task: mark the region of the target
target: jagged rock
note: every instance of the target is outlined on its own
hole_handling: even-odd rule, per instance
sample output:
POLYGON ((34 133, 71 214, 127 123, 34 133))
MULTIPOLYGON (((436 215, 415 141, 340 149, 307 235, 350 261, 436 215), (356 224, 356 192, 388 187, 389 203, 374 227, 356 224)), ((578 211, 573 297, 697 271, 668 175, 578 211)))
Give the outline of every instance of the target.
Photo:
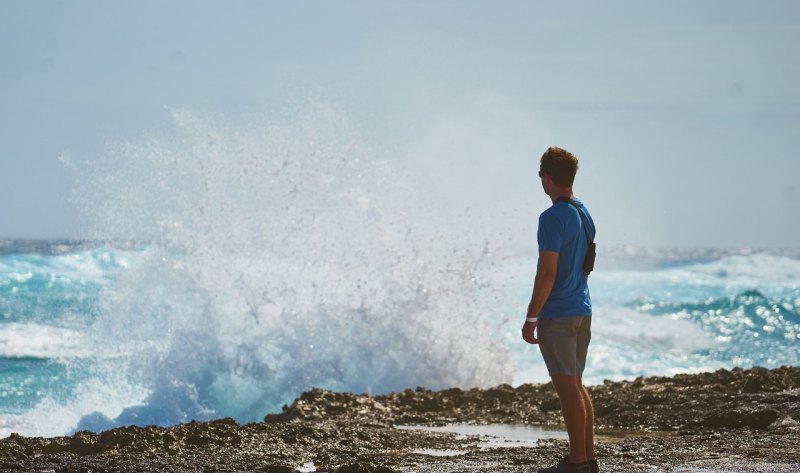
POLYGON ((561 407, 560 401, 557 397, 553 396, 544 399, 541 401, 540 408, 542 412, 547 412, 560 411, 561 407))
POLYGON ((765 429, 773 422, 778 419, 779 415, 777 411, 770 409, 762 409, 745 412, 747 411, 719 409, 713 411, 702 421, 702 425, 713 428, 733 428, 750 427, 756 429, 765 429))
POLYGON ((254 470, 263 473, 296 473, 296 470, 290 467, 281 465, 267 465, 262 467, 254 470))
MULTIPOLYGON (((317 389, 305 393, 279 414, 266 417, 267 423, 240 424, 231 418, 163 427, 122 427, 97 434, 83 431, 70 437, 34 438, 12 435, 0 441, 0 471, 172 471, 179 472, 212 471, 293 471, 292 468, 312 460, 320 472, 352 471, 387 472, 400 465, 411 471, 463 471, 456 458, 451 469, 428 468, 434 461, 439 465, 451 461, 412 453, 418 449, 467 449, 467 462, 508 466, 509 473, 519 473, 554 461, 556 454, 565 448, 564 441, 543 441, 538 448, 487 452, 452 436, 391 428, 397 424, 500 423, 558 424, 562 420, 558 401, 551 384, 526 384, 514 388, 504 385, 488 389, 406 390, 396 394, 376 395, 340 393, 317 389)), ((651 458, 661 458, 653 468, 675 463, 675 457, 684 463, 705 454, 708 458, 736 455, 800 465, 796 442, 800 427, 800 367, 785 367, 776 369, 720 370, 716 372, 612 382, 588 388, 593 398, 598 428, 644 429, 678 431, 679 435, 650 437, 598 445, 612 464, 603 471, 636 472, 631 462, 649 462, 651 458)))
POLYGON ((69 443, 68 450, 69 451, 78 455, 89 455, 98 453, 104 450, 103 446, 98 445, 98 435, 93 432, 87 431, 79 431, 72 436, 69 443))
POLYGON ((397 470, 382 466, 376 466, 369 463, 354 463, 356 464, 343 465, 336 469, 336 473, 397 473, 397 470))
POLYGON ((656 405, 663 404, 666 400, 665 396, 655 395, 650 393, 646 393, 642 395, 637 400, 639 404, 648 405, 656 405))

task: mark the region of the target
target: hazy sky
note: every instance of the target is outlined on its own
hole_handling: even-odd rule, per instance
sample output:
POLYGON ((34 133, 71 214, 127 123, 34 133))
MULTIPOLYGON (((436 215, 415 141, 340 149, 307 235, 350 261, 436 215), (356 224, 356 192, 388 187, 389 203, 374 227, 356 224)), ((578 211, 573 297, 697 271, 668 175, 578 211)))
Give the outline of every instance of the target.
POLYGON ((533 222, 547 203, 535 175, 543 148, 554 143, 572 150, 582 161, 575 192, 589 203, 605 244, 717 247, 800 247, 800 46, 800 1, 604 1, 600 2, 422 1, 46 1, 0 1, 0 237, 56 237, 82 234, 67 196, 75 183, 57 158, 65 152, 75 159, 93 159, 110 141, 135 139, 170 122, 165 105, 237 120, 274 109, 308 92, 347 113, 370 145, 418 173, 420 188, 434 189, 455 206, 514 207, 533 222))

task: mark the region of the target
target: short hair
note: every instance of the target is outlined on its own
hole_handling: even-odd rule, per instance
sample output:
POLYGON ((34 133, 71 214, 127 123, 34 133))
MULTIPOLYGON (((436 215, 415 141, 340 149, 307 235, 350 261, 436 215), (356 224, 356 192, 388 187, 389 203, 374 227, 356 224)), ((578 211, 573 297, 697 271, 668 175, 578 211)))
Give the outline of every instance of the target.
POLYGON ((578 168, 578 160, 571 152, 559 147, 551 146, 545 151, 540 160, 540 172, 548 174, 555 184, 560 187, 572 187, 578 168))

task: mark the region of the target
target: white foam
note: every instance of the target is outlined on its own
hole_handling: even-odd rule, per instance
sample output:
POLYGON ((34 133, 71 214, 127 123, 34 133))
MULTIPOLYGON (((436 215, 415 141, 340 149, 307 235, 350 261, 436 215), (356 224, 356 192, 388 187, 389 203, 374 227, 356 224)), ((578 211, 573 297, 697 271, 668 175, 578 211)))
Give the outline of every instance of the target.
POLYGON ((736 255, 723 258, 719 260, 706 263, 700 263, 687 266, 684 271, 698 275, 702 275, 710 279, 721 279, 742 286, 755 286, 764 285, 800 288, 800 260, 794 258, 761 253, 754 253, 747 255, 736 255))
POLYGON ((91 350, 86 346, 86 342, 82 333, 75 330, 32 323, 8 323, 0 325, 0 357, 11 358, 29 357, 47 359, 60 359, 83 358, 91 355, 91 350))
POLYGON ((631 300, 631 294, 638 292, 643 296, 655 295, 676 300, 701 300, 706 297, 716 297, 725 296, 752 289, 759 289, 770 295, 789 296, 800 292, 800 259, 764 253, 751 253, 753 254, 726 256, 714 260, 658 269, 638 270, 620 270, 598 271, 592 276, 593 288, 597 287, 606 294, 601 294, 601 299, 609 296, 621 302, 627 297, 626 302, 631 300))
POLYGON ((655 316, 620 307, 608 308, 602 308, 594 309, 592 329, 593 335, 607 343, 623 346, 632 350, 666 353, 672 352, 679 353, 685 353, 713 347, 716 343, 714 338, 705 333, 701 327, 689 321, 681 319, 675 316, 655 316))
MULTIPOLYGON (((83 172, 75 197, 100 239, 122 237, 154 242, 103 291, 96 321, 88 332, 98 365, 123 359, 126 384, 145 387, 150 393, 143 405, 125 408, 113 422, 166 424, 229 414, 240 420, 256 420, 313 386, 359 392, 387 392, 422 385, 432 388, 486 386, 510 381, 512 369, 503 343, 482 320, 487 308, 465 294, 478 290, 477 270, 489 261, 482 242, 471 241, 469 228, 415 198, 414 190, 403 186, 401 174, 362 149, 343 118, 325 105, 313 105, 283 121, 271 119, 240 131, 218 126, 185 112, 174 113, 177 127, 173 136, 111 146, 107 158, 89 164, 83 172)), ((98 416, 88 416, 81 425, 98 428, 111 425, 98 416)), ((80 413, 91 414, 92 406, 81 405, 80 413)))
POLYGON ((119 371, 110 368, 106 373, 96 372, 96 377, 83 381, 70 393, 63 393, 42 399, 35 407, 23 414, 0 414, 0 439, 16 432, 26 436, 43 436, 47 437, 67 434, 74 429, 86 414, 95 413, 112 418, 120 414, 125 407, 142 403, 146 395, 146 390, 129 384, 119 371))
POLYGON ((93 250, 51 256, 34 254, 12 254, 0 258, 0 285, 10 283, 23 283, 36 276, 50 282, 75 280, 82 282, 91 282, 102 283, 118 269, 128 267, 131 257, 136 253, 131 251, 115 250, 108 248, 98 248, 93 250))

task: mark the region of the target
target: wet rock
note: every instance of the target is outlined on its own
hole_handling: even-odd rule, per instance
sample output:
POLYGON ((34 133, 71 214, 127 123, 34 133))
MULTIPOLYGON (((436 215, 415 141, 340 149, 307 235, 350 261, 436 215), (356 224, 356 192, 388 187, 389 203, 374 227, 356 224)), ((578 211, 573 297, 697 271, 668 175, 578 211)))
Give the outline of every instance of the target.
POLYGON ((432 422, 429 417, 421 415, 403 414, 396 419, 398 424, 402 425, 417 424, 424 424, 432 422))
POLYGON ((797 421, 800 421, 800 402, 793 402, 788 406, 787 410, 787 414, 793 419, 797 421))
MULTIPOLYGON (((281 414, 266 416, 265 421, 270 423, 302 420, 315 421, 334 418, 358 418, 373 424, 439 424, 457 422, 488 423, 511 423, 522 422, 544 424, 560 422, 560 406, 550 384, 542 385, 527 384, 515 388, 505 385, 483 390, 475 388, 466 391, 456 388, 436 392, 420 388, 382 396, 371 396, 315 390, 305 393, 281 414)), ((750 385, 745 389, 759 392, 744 394, 761 396, 774 392, 787 392, 800 389, 800 368, 784 367, 768 371, 762 368, 721 370, 712 373, 684 374, 673 377, 641 377, 632 381, 606 382, 602 385, 588 387, 594 401, 598 427, 620 428, 644 426, 649 429, 678 430, 698 423, 698 419, 707 418, 709 408, 730 405, 751 409, 764 408, 764 399, 755 397, 741 398, 743 386, 750 385)), ((769 405, 770 409, 782 412, 780 405, 769 405)), ((792 401, 791 397, 783 396, 782 404, 792 401)))
POLYGON ((70 437, 56 437, 42 447, 42 453, 49 454, 55 454, 68 452, 80 456, 92 455, 102 453, 106 448, 98 443, 98 435, 89 431, 78 431, 70 437))
POLYGON ((756 429, 765 429, 779 417, 779 413, 771 409, 762 409, 750 411, 729 410, 725 409, 720 409, 712 411, 707 417, 702 420, 702 425, 713 428, 735 428, 748 427, 756 429))
POLYGON ((98 443, 103 446, 109 448, 115 448, 126 447, 134 442, 136 438, 135 432, 136 428, 125 427, 124 428, 114 429, 107 431, 101 433, 98 440, 98 443))
POLYGON ((296 470, 290 467, 281 465, 266 465, 254 471, 265 473, 296 473, 296 470))
POLYGON ((79 431, 71 437, 67 450, 79 456, 96 454, 104 450, 103 446, 98 444, 98 435, 89 431, 79 431))
POLYGON ((765 379, 761 376, 754 374, 750 374, 745 380, 741 390, 744 393, 758 393, 764 390, 765 379))
POLYGON ((642 395, 637 399, 637 403, 644 405, 659 405, 665 403, 667 397, 650 393, 646 393, 642 395))
POLYGON ((194 434, 188 436, 184 441, 185 444, 191 446, 207 446, 211 444, 212 440, 207 436, 200 434, 194 434))
POLYGON ((560 401, 557 397, 553 396, 551 397, 545 398, 541 401, 540 408, 543 412, 547 412, 560 411, 561 407, 560 401))
POLYGON ((352 464, 344 465, 336 469, 336 473, 398 473, 397 470, 392 469, 387 467, 373 465, 369 463, 356 463, 352 464))
MULTIPOLYGON (((271 418, 280 421, 239 425, 234 419, 187 423, 169 427, 122 427, 97 434, 81 431, 70 437, 31 438, 15 435, 0 440, 0 471, 159 471, 182 472, 213 471, 293 471, 291 467, 313 461, 320 472, 351 471, 433 471, 440 473, 464 471, 464 461, 470 463, 470 471, 499 471, 521 473, 555 461, 566 448, 566 441, 543 441, 535 448, 482 450, 472 442, 446 434, 392 428, 399 424, 493 423, 497 422, 554 425, 562 422, 558 401, 551 384, 526 384, 514 388, 503 385, 488 389, 411 390, 379 396, 310 390, 271 418), (411 454, 418 449, 463 450, 470 452, 456 458, 411 454)), ((588 387, 594 401, 598 427, 677 431, 680 435, 656 436, 597 445, 605 460, 604 471, 631 473, 635 471, 671 471, 679 457, 683 463, 698 458, 724 458, 735 454, 800 466, 800 452, 795 448, 800 429, 800 367, 785 367, 777 369, 728 370, 671 377, 649 377, 588 387)))

